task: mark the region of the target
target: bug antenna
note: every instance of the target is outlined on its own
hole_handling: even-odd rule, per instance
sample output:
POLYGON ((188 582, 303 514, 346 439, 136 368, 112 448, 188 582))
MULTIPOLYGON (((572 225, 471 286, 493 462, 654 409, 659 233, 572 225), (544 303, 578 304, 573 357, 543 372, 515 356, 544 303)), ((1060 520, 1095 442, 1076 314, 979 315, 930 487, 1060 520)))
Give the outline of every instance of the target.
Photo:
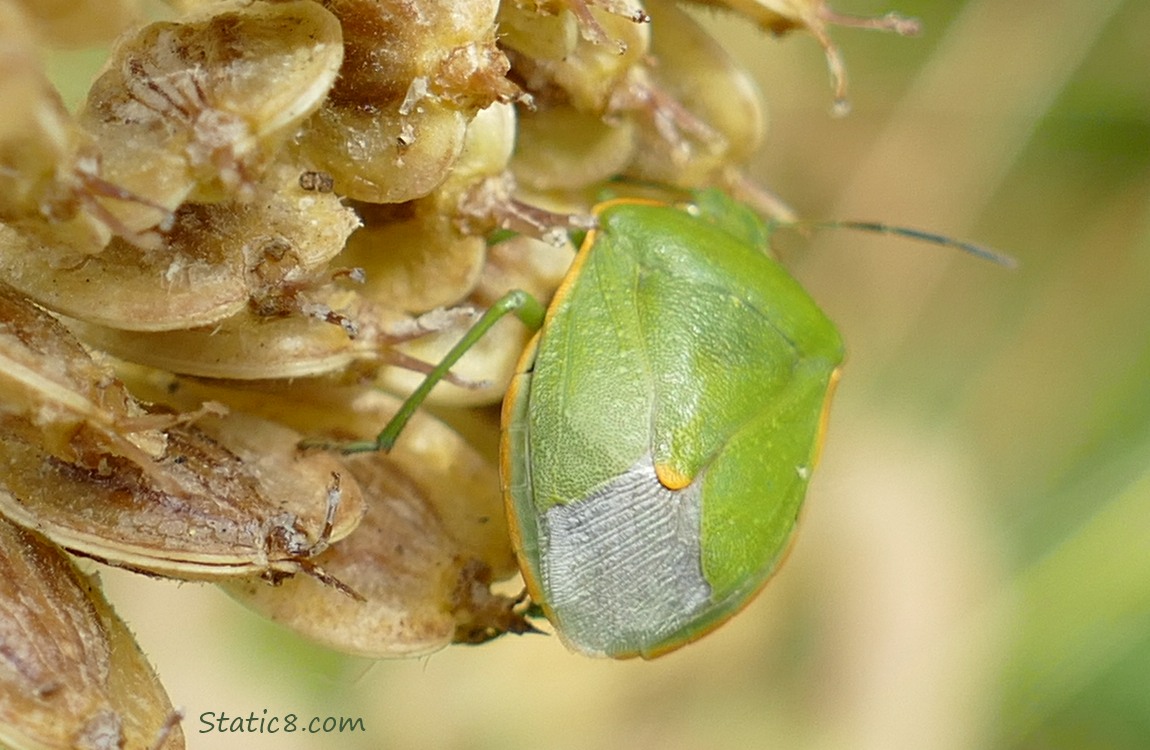
POLYGON ((914 228, 874 222, 849 220, 825 221, 812 221, 800 220, 792 222, 777 222, 775 226, 791 228, 799 230, 848 229, 901 237, 942 247, 954 249, 1007 268, 1017 268, 1019 264, 1015 258, 978 244, 959 240, 943 235, 914 228))

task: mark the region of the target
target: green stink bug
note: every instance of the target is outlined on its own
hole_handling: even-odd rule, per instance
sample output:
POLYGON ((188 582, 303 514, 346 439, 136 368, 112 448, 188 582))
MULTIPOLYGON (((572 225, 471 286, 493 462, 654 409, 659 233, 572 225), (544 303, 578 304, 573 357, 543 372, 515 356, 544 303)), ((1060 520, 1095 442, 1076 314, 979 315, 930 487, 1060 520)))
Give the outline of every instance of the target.
POLYGON ((751 600, 784 558, 816 458, 843 349, 838 332, 803 289, 765 252, 766 228, 749 210, 716 192, 700 193, 691 209, 628 198, 596 207, 597 228, 587 234, 576 259, 548 310, 522 292, 512 292, 494 305, 439 364, 375 441, 343 445, 344 452, 387 449, 433 385, 498 318, 511 311, 540 330, 523 355, 504 401, 500 468, 513 541, 532 600, 541 606, 567 646, 590 655, 655 657, 702 636, 751 600))
POLYGON ((516 551, 533 600, 539 602, 565 642, 576 651, 595 655, 652 657, 700 637, 746 604, 764 584, 786 553, 815 461, 843 348, 838 332, 804 290, 759 246, 746 240, 730 213, 696 216, 672 206, 620 200, 597 208, 598 229, 589 233, 574 264, 548 310, 544 326, 522 358, 504 402, 501 465, 516 551))

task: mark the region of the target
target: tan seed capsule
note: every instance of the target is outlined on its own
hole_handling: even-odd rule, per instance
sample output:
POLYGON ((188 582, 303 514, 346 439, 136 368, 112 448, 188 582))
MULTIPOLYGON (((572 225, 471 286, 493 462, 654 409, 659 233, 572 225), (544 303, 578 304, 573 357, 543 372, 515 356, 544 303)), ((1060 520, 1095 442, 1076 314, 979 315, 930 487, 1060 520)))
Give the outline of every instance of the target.
POLYGON ((500 4, 498 22, 501 45, 527 57, 539 60, 562 60, 573 52, 580 34, 578 21, 574 13, 567 9, 557 8, 551 13, 544 12, 537 3, 504 2, 500 4))
POLYGON ((409 109, 414 86, 421 81, 425 94, 448 103, 468 116, 494 102, 516 96, 517 90, 505 77, 509 63, 495 44, 497 0, 423 0, 417 3, 409 0, 325 0, 324 5, 340 19, 344 31, 345 60, 331 98, 335 104, 407 104, 409 109))
POLYGON ((477 112, 469 124, 460 154, 448 178, 438 191, 440 201, 446 213, 453 213, 451 202, 458 200, 458 195, 477 182, 492 176, 500 175, 507 169, 516 143, 518 118, 515 107, 509 104, 496 102, 477 112))
POLYGON ((636 24, 649 22, 650 18, 639 3, 625 0, 558 0, 558 4, 565 5, 578 20, 582 37, 589 42, 600 45, 613 46, 621 53, 626 52, 628 48, 626 39, 612 33, 612 29, 604 26, 598 14, 591 12, 593 8, 636 24))
POLYGON ((80 114, 80 123, 98 140, 106 178, 173 210, 187 200, 210 202, 233 197, 250 198, 260 175, 298 125, 321 105, 336 77, 343 51, 339 22, 317 3, 297 0, 291 2, 226 3, 207 7, 202 14, 174 22, 153 23, 120 42, 105 71, 93 85, 80 114))
POLYGON ((527 91, 544 102, 567 102, 580 111, 601 116, 609 111, 613 95, 624 82, 629 72, 648 52, 650 33, 649 25, 636 23, 629 19, 593 7, 591 13, 608 38, 618 41, 618 46, 580 38, 571 53, 562 59, 536 59, 520 55, 513 57, 513 69, 517 77, 523 80, 527 91))
POLYGON ((483 266, 486 246, 484 240, 461 221, 461 200, 467 192, 490 176, 503 174, 510 158, 514 142, 516 116, 511 105, 494 104, 478 113, 469 125, 458 156, 447 178, 428 197, 397 206, 358 205, 365 227, 350 238, 341 261, 364 270, 363 295, 378 304, 413 312, 421 312, 457 303, 473 290, 483 266))
POLYGON ((98 253, 115 233, 145 245, 155 239, 140 232, 165 221, 169 212, 102 177, 98 147, 93 138, 82 131, 45 75, 35 43, 36 39, 32 21, 13 3, 0 4, 0 100, 7 104, 0 118, 0 219, 51 244, 64 243, 80 254, 98 253), (139 213, 142 224, 127 225, 109 210, 120 203, 139 213))
POLYGON ((526 187, 542 191, 587 189, 622 172, 635 156, 638 140, 633 118, 624 116, 612 118, 610 122, 598 115, 581 112, 569 105, 561 104, 523 114, 519 118, 519 145, 512 163, 512 169, 517 181, 526 187))
POLYGON ((514 600, 487 601, 489 579, 479 584, 480 597, 473 596, 474 579, 486 567, 466 554, 450 536, 413 477, 406 474, 393 459, 381 454, 347 457, 346 463, 368 497, 368 512, 356 533, 317 558, 318 564, 362 595, 364 602, 352 600, 312 580, 298 578, 275 588, 239 581, 222 585, 232 596, 271 619, 331 648, 373 658, 411 657, 427 654, 445 647, 455 640, 458 621, 468 623, 467 634, 485 632, 490 638, 509 630, 523 632, 530 627, 513 613, 514 600))
POLYGON ((505 77, 510 64, 495 44, 495 15, 498 3, 493 0, 441 1, 415 3, 392 0, 330 0, 326 4, 342 21, 346 43, 346 58, 328 104, 310 120, 297 141, 303 159, 333 175, 337 190, 349 198, 372 203, 401 203, 425 196, 446 179, 462 148, 467 126, 478 111, 498 101, 508 101, 518 96, 520 90, 505 77))
POLYGON ((412 312, 420 312, 459 302, 473 289, 482 270, 487 248, 483 238, 464 234, 436 198, 428 198, 394 207, 363 205, 359 207, 365 226, 351 237, 341 260, 364 270, 365 278, 362 294, 377 304, 412 312))
MULTIPOLYGON (((390 453, 346 457, 346 464, 367 498, 368 512, 357 531, 318 557, 317 563, 363 596, 358 603, 299 577, 273 589, 242 581, 228 582, 224 588, 243 603, 313 639, 340 650, 375 657, 413 656, 435 651, 458 639, 473 641, 507 631, 522 632, 527 626, 515 612, 515 601, 489 593, 490 581, 506 578, 514 571, 496 468, 454 432, 430 416, 418 413, 409 425, 404 440, 390 453)), ((331 439, 361 439, 373 434, 397 409, 400 402, 376 390, 301 383, 260 390, 229 388, 221 384, 179 381, 178 387, 155 378, 150 387, 188 407, 204 398, 219 399, 238 409, 249 407, 331 439)))
POLYGON ((34 532, 19 528, 0 517, 0 631, 3 643, 3 666, 0 670, 0 745, 11 750, 143 750, 177 750, 184 747, 182 731, 171 720, 176 715, 166 694, 128 630, 101 595, 96 579, 83 575, 61 550, 34 532))
POLYGON ((13 290, 0 284, 0 423, 60 460, 93 468, 109 455, 130 457, 143 462, 162 454, 166 439, 157 427, 171 423, 167 416, 158 422, 143 409, 106 366, 99 365, 57 320, 13 290))
POLYGON ((69 248, 47 245, 12 228, 0 226, 0 277, 46 306, 74 318, 119 329, 143 331, 182 329, 208 325, 236 314, 250 305, 290 311, 290 299, 276 306, 277 297, 290 297, 303 287, 325 283, 327 263, 341 251, 348 236, 358 225, 358 219, 334 194, 309 192, 298 186, 298 168, 283 163, 274 168, 251 201, 185 205, 176 212, 174 222, 159 248, 149 249, 116 239, 98 256, 75 255, 69 248))
MULTIPOLYGON (((491 570, 495 580, 506 578, 517 569, 510 545, 497 469, 472 444, 437 419, 421 412, 414 416, 402 439, 387 456, 429 503, 440 524, 465 557, 478 559, 491 570)), ((377 389, 334 385, 322 379, 252 383, 208 381, 175 377, 168 373, 131 367, 120 371, 136 393, 182 411, 195 410, 205 401, 219 401, 237 412, 248 413, 284 424, 309 437, 327 437, 340 440, 363 439, 373 435, 393 416, 401 401, 377 389)))
POLYGON ((241 380, 260 380, 337 374, 351 367, 354 371, 348 377, 359 378, 386 362, 425 372, 428 368, 409 361, 409 357, 394 349, 396 344, 459 325, 467 313, 444 311, 415 318, 392 309, 372 304, 354 292, 331 288, 316 293, 312 316, 297 315, 270 318, 247 310, 208 327, 162 332, 131 332, 72 321, 71 326, 84 340, 125 360, 188 375, 241 380))
MULTIPOLYGON (((378 658, 418 655, 435 651, 458 639, 473 642, 505 632, 524 632, 528 626, 516 612, 515 601, 489 592, 490 583, 514 573, 496 468, 454 432, 428 415, 416 414, 405 433, 405 440, 388 455, 372 454, 344 459, 369 504, 367 514, 355 532, 317 557, 315 563, 363 597, 357 602, 303 578, 291 579, 274 588, 258 585, 258 581, 236 580, 222 584, 231 595, 262 614, 334 649, 378 658)), ((182 380, 136 368, 129 378, 135 390, 183 409, 192 409, 204 399, 219 400, 238 410, 250 410, 310 432, 338 439, 365 438, 393 415, 400 402, 374 389, 336 387, 324 382, 265 383, 246 387, 215 381, 182 380)))
POLYGON ((94 470, 61 461, 7 430, 0 441, 0 462, 8 468, 0 478, 0 512, 20 525, 37 529, 65 549, 123 567, 162 576, 195 580, 215 580, 240 575, 260 575, 273 581, 300 571, 318 573, 311 559, 331 542, 347 536, 363 514, 362 494, 336 458, 322 454, 300 456, 295 449, 300 435, 279 425, 234 413, 226 417, 201 419, 202 429, 178 425, 167 430, 167 448, 162 458, 144 463, 110 455, 94 470))
POLYGON ((766 127, 761 95, 749 74, 701 26, 672 2, 656 0, 648 4, 658 23, 653 25, 651 50, 659 61, 648 70, 649 87, 634 105, 639 109, 634 118, 644 128, 640 137, 645 146, 634 150, 634 160, 626 172, 640 179, 689 187, 721 185, 723 172, 743 164, 761 147, 766 127))
MULTIPOLYGON (((558 246, 523 235, 519 235, 493 245, 488 252, 488 263, 470 300, 478 307, 488 306, 510 289, 524 289, 540 300, 550 300, 569 267, 575 250, 570 244, 558 246)), ((532 334, 519 321, 509 317, 498 324, 470 349, 452 369, 455 375, 479 386, 465 387, 450 383, 440 383, 433 391, 427 403, 452 406, 474 406, 496 403, 501 399, 520 356, 532 334)), ((464 326, 416 339, 397 348, 419 361, 439 362, 466 331, 469 326, 464 326)), ((376 381, 380 386, 397 393, 411 393, 423 379, 409 369, 389 367, 381 370, 376 381)))
POLYGON ((446 179, 462 148, 469 116, 449 105, 433 99, 424 99, 409 112, 401 112, 399 101, 386 107, 376 104, 327 104, 307 122, 297 141, 301 160, 332 175, 337 192, 347 197, 371 203, 399 203, 425 196, 446 179))

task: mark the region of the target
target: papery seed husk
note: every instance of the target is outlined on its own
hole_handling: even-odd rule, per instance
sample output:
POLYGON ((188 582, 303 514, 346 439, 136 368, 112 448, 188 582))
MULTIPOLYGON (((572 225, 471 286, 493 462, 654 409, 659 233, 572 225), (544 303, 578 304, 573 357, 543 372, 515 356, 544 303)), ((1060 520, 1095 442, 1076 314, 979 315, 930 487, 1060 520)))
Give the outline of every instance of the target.
POLYGON ((522 114, 519 119, 520 146, 513 157, 512 169, 517 181, 533 190, 581 190, 602 182, 623 171, 638 150, 635 125, 630 117, 618 117, 607 123, 601 116, 581 112, 568 105, 560 104, 550 108, 522 114))
POLYGON ((470 118, 464 113, 433 99, 425 99, 410 113, 400 113, 401 102, 392 102, 389 106, 329 103, 307 121, 296 141, 301 160, 332 175, 336 192, 347 197, 371 203, 400 203, 427 195, 446 179, 461 150, 470 118))
POLYGON ((326 283, 327 263, 338 254, 359 222, 353 211, 343 206, 337 196, 306 191, 299 186, 299 167, 281 163, 253 201, 184 205, 175 215, 173 225, 158 248, 144 248, 117 237, 97 256, 84 256, 65 246, 47 245, 12 228, 0 226, 0 277, 47 307, 82 321, 124 330, 163 331, 206 326, 241 312, 253 301, 301 287, 326 283))
POLYGON ((501 174, 507 169, 516 145, 518 116, 516 108, 509 104, 496 102, 478 112, 469 124, 460 154, 447 180, 442 184, 437 192, 446 212, 452 213, 450 202, 457 199, 455 195, 485 178, 501 174))
POLYGON ((300 455, 296 450, 300 435, 273 423, 238 414, 200 420, 205 429, 178 424, 167 431, 167 451, 161 459, 142 464, 111 455, 95 470, 62 462, 10 432, 0 439, 0 460, 8 469, 0 478, 0 511, 20 525, 36 529, 65 549, 123 567, 156 575, 195 580, 212 580, 239 575, 289 575, 298 572, 308 557, 310 546, 320 542, 335 473, 340 475, 338 512, 329 539, 335 541, 349 534, 363 513, 362 495, 337 458, 326 454, 300 455))
POLYGON ((670 1, 656 0, 649 5, 658 23, 653 27, 651 49, 659 61, 649 69, 649 80, 658 90, 646 106, 654 109, 645 117, 634 115, 644 132, 639 136, 645 147, 636 149, 634 161, 626 171, 639 179, 692 187, 718 185, 724 170, 747 161, 761 146, 766 131, 766 121, 760 93, 750 76, 705 29, 670 1), (660 114, 658 96, 670 96, 674 108, 682 107, 682 118, 694 118, 697 122, 676 124, 674 113, 660 114))
POLYGON ((564 10, 554 13, 542 13, 526 4, 515 2, 505 2, 500 4, 498 19, 501 44, 528 57, 543 60, 562 60, 573 52, 580 36, 578 22, 570 11, 564 10))
MULTIPOLYGON (((470 299, 478 308, 488 307, 509 289, 522 289, 543 302, 550 300, 566 273, 573 258, 574 249, 571 245, 558 246, 520 235, 490 247, 480 281, 470 299)), ((427 404, 449 406, 479 406, 497 403, 501 400, 519 359, 533 333, 512 315, 500 321, 453 366, 452 373, 480 387, 465 387, 447 382, 438 383, 428 398, 427 404)), ((396 347, 400 352, 425 362, 438 363, 466 332, 467 327, 461 326, 455 329, 422 337, 396 347)), ((409 394, 422 382, 422 375, 407 369, 393 366, 382 368, 375 381, 390 392, 409 394)))
POLYGON ((98 256, 83 256, 69 247, 47 246, 35 238, 20 233, 9 227, 0 226, 0 277, 41 304, 63 314, 109 326, 147 330, 163 330, 209 324, 237 312, 246 305, 249 297, 243 258, 222 256, 220 244, 209 239, 197 247, 198 257, 190 258, 174 247, 172 252, 155 252, 115 238, 98 256))
POLYGON ((606 33, 617 44, 602 44, 580 37, 572 53, 560 60, 536 59, 520 55, 513 58, 513 71, 524 81, 526 90, 531 93, 540 92, 545 98, 556 99, 556 94, 547 89, 562 91, 562 99, 580 111, 600 115, 607 113, 614 93, 625 80, 630 69, 641 61, 648 51, 650 29, 648 24, 641 24, 593 7, 592 12, 606 33))
POLYGON ((332 96, 338 102, 378 102, 401 99, 414 79, 432 76, 452 50, 492 38, 495 31, 494 22, 499 3, 495 0, 423 0, 417 3, 406 0, 324 0, 324 5, 338 17, 343 25, 347 51, 339 82, 332 96))
POLYGON ((357 482, 363 487, 368 497, 368 512, 355 534, 319 556, 317 562, 364 597, 364 602, 355 601, 311 579, 296 578, 272 589, 253 581, 222 584, 228 593, 256 611, 322 644, 347 653, 376 658, 410 657, 427 654, 449 645, 455 637, 456 617, 451 607, 467 562, 460 547, 449 536, 414 480, 403 472, 392 458, 379 453, 350 457, 345 460, 357 482))
MULTIPOLYGON (((18 527, 0 517, 0 640, 4 645, 4 657, 0 665, 0 744, 13 750, 90 748, 94 750, 140 750, 150 748, 173 713, 171 703, 129 631, 103 598, 96 579, 82 574, 61 550, 36 533, 18 527)), ((184 747, 182 732, 177 725, 161 747, 170 750, 184 747)))
MULTIPOLYGON (((315 2, 297 0, 277 3, 221 3, 180 21, 152 23, 120 42, 102 75, 95 82, 79 115, 81 125, 97 139, 106 179, 173 211, 186 200, 205 202, 249 196, 260 176, 298 125, 321 105, 337 75, 343 51, 339 21, 315 2)), ((125 205, 108 207, 125 223, 135 227, 139 220, 125 205)))
MULTIPOLYGON (((483 455, 446 424, 427 413, 417 411, 388 456, 414 484, 419 494, 426 498, 449 537, 465 557, 477 559, 490 568, 496 581, 505 578, 518 570, 510 546, 496 461, 483 455)), ((310 439, 361 440, 376 436, 403 402, 377 389, 336 385, 322 379, 251 383, 222 382, 173 377, 170 373, 129 365, 120 370, 136 393, 181 410, 193 410, 205 401, 221 402, 237 413, 249 413, 288 425, 310 439)))
POLYGON ((0 283, 0 421, 61 460, 93 466, 107 453, 147 460, 162 452, 165 438, 148 420, 148 414, 115 377, 109 367, 96 361, 61 323, 15 290, 0 283))
POLYGON ((382 363, 404 361, 392 346, 411 337, 412 318, 402 312, 366 302, 358 292, 333 289, 330 294, 316 293, 314 315, 305 315, 302 310, 289 317, 269 317, 246 310, 208 327, 158 332, 125 331, 71 320, 70 324, 82 339, 122 359, 183 374, 203 377, 248 380, 307 377, 355 369, 348 377, 359 377, 364 369, 373 369, 382 363), (347 329, 354 326, 354 337, 347 329))
MULTIPOLYGON (((81 253, 98 252, 112 237, 112 227, 98 213, 98 155, 94 141, 81 129, 48 79, 36 43, 35 23, 17 3, 0 4, 0 44, 5 52, 0 58, 0 100, 6 105, 0 116, 0 218, 50 243, 61 242, 80 248, 81 253)), ((164 213, 152 211, 152 224, 161 219, 164 213)))
POLYGON ((376 304, 415 313, 457 303, 473 290, 480 277, 486 255, 486 243, 482 237, 467 236, 442 209, 439 201, 430 198, 402 206, 399 210, 376 209, 366 205, 360 207, 365 226, 350 238, 342 260, 364 270, 365 278, 361 293, 376 304))

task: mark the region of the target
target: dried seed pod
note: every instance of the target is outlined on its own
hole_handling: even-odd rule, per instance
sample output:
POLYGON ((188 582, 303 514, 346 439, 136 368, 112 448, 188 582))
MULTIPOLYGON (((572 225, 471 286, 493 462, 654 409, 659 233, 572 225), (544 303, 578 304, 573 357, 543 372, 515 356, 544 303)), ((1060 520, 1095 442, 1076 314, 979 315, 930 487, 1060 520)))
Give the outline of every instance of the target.
MULTIPOLYGON (((233 197, 250 198, 260 175, 298 125, 321 105, 336 77, 342 57, 342 39, 338 20, 315 2, 296 0, 288 2, 219 4, 205 8, 206 15, 149 25, 119 43, 104 73, 94 83, 79 116, 83 126, 97 138, 101 151, 106 178, 173 210, 185 201, 211 202, 233 197)), ((123 222, 134 226, 132 217, 113 207, 123 222)))
POLYGON ((553 103, 569 103, 579 111, 600 115, 609 112, 612 98, 634 66, 638 64, 648 52, 650 33, 648 24, 636 23, 629 19, 592 7, 591 12, 610 38, 618 41, 618 46, 580 38, 571 53, 562 59, 536 59, 517 54, 513 59, 513 68, 517 78, 523 81, 525 89, 545 105, 553 103))
POLYGON ((332 175, 335 188, 341 195, 371 203, 400 203, 427 195, 445 179, 459 154, 466 134, 468 119, 465 114, 441 102, 425 99, 418 108, 408 112, 401 112, 399 108, 365 104, 352 105, 328 103, 308 121, 297 142, 301 160, 332 175))
POLYGON ((421 366, 393 348, 398 343, 456 326, 469 317, 466 311, 442 311, 414 318, 392 309, 371 304, 355 293, 331 288, 331 296, 318 294, 313 315, 269 318, 247 310, 211 326, 177 331, 149 332, 126 331, 72 321, 72 328, 86 341, 122 359, 183 374, 205 377, 251 380, 305 377, 336 373, 359 363, 371 371, 381 363, 391 363, 425 372, 430 368, 421 366))
POLYGON ((516 52, 513 58, 515 76, 533 96, 539 107, 520 115, 518 146, 512 166, 517 181, 534 190, 580 190, 620 172, 631 159, 635 146, 634 125, 619 103, 626 102, 649 46, 650 30, 641 8, 627 9, 614 3, 568 3, 569 10, 550 18, 538 6, 533 12, 522 6, 510 6, 505 13, 519 32, 507 41, 516 52), (570 26, 577 25, 586 32, 580 37, 571 33, 570 26))
POLYGON ((634 23, 645 23, 650 20, 642 6, 636 2, 628 2, 624 0, 558 0, 561 5, 566 6, 578 20, 582 38, 592 43, 606 46, 614 45, 621 55, 628 50, 626 39, 611 34, 611 30, 603 26, 596 14, 591 11, 595 8, 634 23))
POLYGON ((106 366, 99 365, 57 320, 12 289, 0 286, 0 422, 62 461, 95 467, 110 454, 147 461, 163 452, 165 439, 157 426, 106 366))
MULTIPOLYGON (((489 250, 487 263, 471 301, 481 307, 489 306, 509 289, 520 288, 541 300, 550 300, 573 260, 574 248, 569 245, 557 246, 526 236, 520 235, 494 245, 489 250)), ((433 391, 427 403, 454 406, 474 406, 496 403, 501 399, 519 358, 532 334, 522 323, 510 316, 500 322, 469 350, 452 369, 456 376, 479 386, 466 388, 450 383, 440 383, 433 391)), ((439 362, 466 331, 466 326, 416 339, 397 348, 414 359, 428 362, 439 362)), ((411 393, 423 380, 408 369, 389 367, 381 370, 376 381, 380 386, 397 393, 411 393)))
POLYGON ((648 23, 650 19, 642 5, 636 2, 629 3, 622 0, 546 0, 527 3, 520 1, 501 4, 499 16, 500 41, 504 46, 530 57, 543 60, 562 60, 572 53, 580 38, 592 44, 610 47, 620 54, 628 51, 628 43, 634 39, 629 35, 613 37, 611 31, 600 23, 600 15, 591 11, 597 7, 602 13, 611 14, 635 24, 648 23))
POLYGON ((309 122, 297 141, 302 159, 333 176, 336 189, 345 196, 370 203, 400 203, 423 197, 445 180, 462 149, 468 124, 478 111, 497 101, 507 101, 517 96, 519 90, 504 77, 510 65, 495 45, 495 15, 498 3, 493 0, 412 3, 396 0, 327 0, 326 5, 342 20, 346 44, 346 58, 329 102, 309 122))
POLYGON ((496 102, 477 112, 469 124, 461 152, 448 178, 438 191, 441 195, 441 202, 448 204, 457 199, 457 195, 485 178, 501 174, 507 169, 515 147, 517 128, 517 115, 515 107, 507 103, 496 102))
POLYGON ((168 213, 102 178, 97 147, 70 115, 42 69, 32 23, 15 3, 0 4, 0 98, 7 105, 0 117, 0 220, 32 233, 47 242, 68 244, 81 253, 98 252, 116 232, 141 243, 145 239, 109 212, 109 206, 121 203, 132 204, 146 219, 144 229, 162 222, 168 213))
POLYGON ((336 457, 319 453, 301 457, 295 448, 301 436, 283 426, 235 413, 224 418, 204 418, 196 428, 180 425, 167 429, 167 450, 161 458, 143 463, 109 455, 95 470, 62 462, 7 429, 0 439, 0 459, 8 469, 0 478, 0 512, 16 523, 36 530, 70 551, 141 572, 191 580, 215 580, 240 575, 260 575, 273 581, 303 570, 323 577, 312 559, 330 543, 348 535, 364 513, 362 493, 336 457))
POLYGON ((573 107, 562 104, 521 114, 519 120, 519 145, 512 163, 512 170, 517 181, 526 187, 536 190, 583 190, 623 172, 635 155, 637 134, 633 117, 613 117, 610 122, 597 115, 580 112, 573 107))
POLYGON ((540 7, 540 3, 502 2, 499 9, 498 24, 501 45, 529 58, 556 61, 562 60, 573 52, 580 34, 579 21, 571 10, 557 8, 549 13, 540 7))
MULTIPOLYGON (((512 600, 489 593, 490 581, 506 578, 515 572, 496 468, 457 434, 427 414, 418 413, 408 425, 403 442, 390 453, 348 457, 345 462, 367 498, 368 512, 356 532, 318 556, 314 562, 362 596, 363 601, 354 601, 297 577, 273 589, 240 579, 224 583, 225 590, 249 607, 318 641, 342 651, 376 657, 412 656, 437 650, 456 640, 475 642, 505 632, 522 632, 528 629, 512 600)), ((206 398, 289 424, 301 431, 338 440, 361 439, 373 434, 399 409, 400 401, 374 389, 338 387, 322 382, 241 384, 173 378, 170 374, 130 366, 126 373, 135 390, 181 409, 193 409, 206 398)))
POLYGON ((381 305, 412 312, 419 312, 459 302, 473 289, 483 268, 486 247, 483 238, 465 234, 433 197, 393 207, 359 206, 365 227, 350 238, 342 260, 364 270, 365 280, 361 291, 365 297, 381 305))
POLYGON ((248 300, 243 256, 228 256, 226 238, 199 236, 198 207, 184 210, 159 253, 116 239, 99 255, 85 256, 71 252, 71 248, 49 245, 7 227, 0 227, 0 277, 46 307, 70 316, 112 326, 151 329, 166 329, 208 324, 244 308, 248 300))
POLYGON ((325 280, 326 264, 341 251, 348 236, 358 225, 358 219, 334 194, 306 191, 298 184, 300 169, 278 164, 252 201, 186 205, 180 209, 160 248, 151 250, 117 239, 97 256, 76 255, 70 248, 48 245, 8 227, 0 227, 0 277, 46 306, 71 317, 114 328, 143 331, 180 329, 208 325, 239 312, 251 304, 275 308, 275 298, 325 280))
MULTIPOLYGON (((496 468, 458 435, 434 418, 418 413, 405 430, 405 440, 390 453, 348 457, 343 459, 367 498, 368 512, 357 531, 316 558, 319 565, 362 595, 364 602, 355 602, 298 578, 272 589, 240 580, 224 585, 233 596, 263 614, 335 649, 375 657, 413 656, 437 650, 458 639, 473 641, 507 631, 522 632, 527 626, 514 610, 515 601, 489 594, 490 580, 506 578, 515 571, 496 468)), ((191 408, 202 399, 222 400, 237 409, 249 409, 334 440, 360 439, 373 434, 392 416, 401 402, 376 390, 309 383, 242 389, 217 382, 172 381, 160 372, 132 380, 150 393, 177 400, 180 408, 191 408)))
POLYGON ((63 552, 33 532, 17 527, 0 517, 0 638, 4 645, 4 669, 0 669, 0 744, 12 750, 76 749, 101 750, 177 750, 185 745, 169 699, 127 628, 103 598, 95 580, 82 574, 63 552))
POLYGON ((515 115, 512 106, 497 103, 479 112, 468 127, 460 152, 450 174, 434 193, 423 199, 396 206, 359 205, 365 226, 350 238, 341 261, 364 270, 365 282, 361 290, 365 297, 379 304, 411 312, 421 312, 459 302, 473 290, 482 270, 486 253, 484 240, 460 225, 460 198, 475 184, 506 169, 514 145, 515 115))
MULTIPOLYGON (((506 578, 517 570, 509 541, 497 468, 457 433, 431 415, 419 411, 405 429, 404 439, 388 454, 389 459, 431 505, 432 511, 463 557, 478 559, 490 569, 495 579, 506 578)), ((251 383, 198 380, 133 366, 119 370, 136 394, 183 411, 197 410, 204 401, 219 401, 238 413, 246 413, 282 423, 305 435, 346 441, 373 437, 397 411, 402 401, 376 389, 335 385, 321 379, 251 383)), ((355 539, 340 541, 337 548, 355 539)))
POLYGON ((414 82, 423 78, 429 94, 455 100, 472 99, 476 101, 458 107, 475 112, 501 97, 501 93, 466 87, 466 75, 462 81, 448 74, 464 58, 470 58, 477 69, 487 64, 497 66, 495 81, 500 81, 506 71, 506 62, 488 58, 480 49, 493 44, 498 0, 426 0, 416 3, 405 0, 323 0, 323 4, 339 18, 343 27, 346 51, 339 81, 331 96, 336 103, 400 102, 407 96, 414 82))
POLYGON ((508 631, 525 632, 531 628, 514 610, 515 601, 489 594, 490 579, 477 581, 487 566, 468 556, 449 535, 413 476, 407 475, 392 458, 382 454, 351 456, 344 460, 369 499, 368 512, 355 534, 322 554, 316 561, 359 593, 365 601, 353 601, 312 580, 297 578, 273 589, 250 580, 222 584, 233 597, 266 616, 336 650, 374 658, 412 657, 434 652, 455 641, 457 628, 464 623, 468 641, 477 641, 476 632, 491 638, 508 631))
POLYGON ((811 33, 824 49, 835 97, 835 112, 841 115, 849 111, 846 73, 840 50, 829 36, 828 26, 835 25, 894 32, 900 35, 916 35, 921 29, 917 21, 892 12, 880 17, 860 17, 841 14, 828 7, 827 0, 693 0, 700 4, 728 8, 746 17, 773 34, 780 35, 796 29, 803 29, 811 33))
POLYGON ((560 247, 568 242, 567 233, 573 229, 589 229, 594 222, 579 205, 580 214, 573 214, 566 210, 558 212, 525 202, 517 196, 518 186, 509 166, 515 148, 517 116, 514 109, 508 105, 496 104, 481 111, 471 123, 463 151, 450 176, 429 198, 441 213, 451 217, 457 228, 468 236, 487 236, 497 230, 522 233, 560 247))
POLYGON ((760 148, 766 128, 761 96, 750 75, 699 24, 669 0, 654 0, 648 4, 658 23, 653 24, 651 50, 659 61, 648 70, 650 85, 635 92, 636 121, 641 125, 643 148, 636 149, 628 173, 640 179, 696 187, 720 184, 723 172, 744 163, 760 148))

